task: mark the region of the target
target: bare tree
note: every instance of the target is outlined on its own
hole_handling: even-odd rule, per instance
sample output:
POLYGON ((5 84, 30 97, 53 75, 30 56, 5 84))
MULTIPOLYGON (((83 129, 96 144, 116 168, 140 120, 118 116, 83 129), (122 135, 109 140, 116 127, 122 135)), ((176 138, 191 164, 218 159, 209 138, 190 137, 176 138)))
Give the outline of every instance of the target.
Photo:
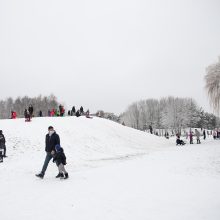
POLYGON ((205 78, 206 86, 205 86, 207 90, 210 102, 211 105, 216 113, 219 114, 220 108, 220 58, 219 56, 219 61, 207 67, 206 72, 205 78))

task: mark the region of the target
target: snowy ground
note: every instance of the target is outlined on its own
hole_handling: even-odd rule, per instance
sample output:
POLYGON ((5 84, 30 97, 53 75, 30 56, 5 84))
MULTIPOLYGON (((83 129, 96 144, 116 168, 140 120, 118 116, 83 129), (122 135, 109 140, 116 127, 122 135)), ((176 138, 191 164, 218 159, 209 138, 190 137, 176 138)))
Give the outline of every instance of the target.
POLYGON ((22 120, 0 120, 0 126, 7 138, 8 157, 0 166, 0 201, 1 215, 0 219, 5 220, 40 220, 72 219, 83 220, 197 220, 220 220, 220 142, 210 139, 203 141, 201 145, 187 145, 183 147, 176 147, 172 140, 167 140, 134 130, 106 120, 95 118, 91 120, 84 118, 65 118, 43 118, 35 119, 30 123, 26 123, 22 120), (68 160, 67 169, 71 178, 67 180, 60 180, 53 178, 57 173, 57 167, 51 163, 43 180, 37 179, 34 175, 41 170, 45 154, 44 149, 44 137, 50 124, 54 126, 61 137, 61 143, 65 150, 68 160))

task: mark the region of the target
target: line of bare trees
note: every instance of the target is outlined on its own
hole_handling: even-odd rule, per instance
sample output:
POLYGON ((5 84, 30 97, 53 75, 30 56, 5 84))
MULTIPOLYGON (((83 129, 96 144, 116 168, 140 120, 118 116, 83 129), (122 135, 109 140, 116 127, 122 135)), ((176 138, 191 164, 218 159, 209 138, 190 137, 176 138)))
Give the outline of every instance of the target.
POLYGON ((43 96, 39 95, 38 97, 31 98, 27 96, 22 97, 18 97, 15 99, 14 99, 10 97, 4 100, 0 100, 0 119, 6 119, 11 117, 11 112, 14 111, 17 113, 17 117, 24 117, 24 111, 26 107, 27 109, 29 105, 33 105, 34 109, 34 116, 38 116, 38 115, 41 110, 43 114, 45 117, 48 113, 49 108, 50 109, 54 109, 58 108, 58 102, 56 96, 52 95, 48 96, 43 96))
POLYGON ((141 130, 147 130, 151 126, 156 129, 172 129, 177 132, 184 128, 194 127, 207 128, 212 129, 216 127, 217 119, 215 115, 205 112, 200 108, 194 100, 190 98, 166 97, 168 98, 161 98, 160 100, 154 99, 149 99, 136 102, 130 105, 124 113, 120 116, 121 120, 128 126, 141 130))

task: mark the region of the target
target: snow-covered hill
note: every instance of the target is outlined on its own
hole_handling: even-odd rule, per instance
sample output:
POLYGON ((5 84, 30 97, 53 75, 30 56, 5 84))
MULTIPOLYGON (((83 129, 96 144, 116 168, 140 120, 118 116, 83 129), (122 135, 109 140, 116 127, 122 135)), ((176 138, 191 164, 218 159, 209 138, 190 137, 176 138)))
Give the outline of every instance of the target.
POLYGON ((186 145, 182 147, 176 147, 173 140, 169 141, 165 139, 129 128, 110 121, 98 118, 91 119, 70 117, 64 118, 36 118, 30 123, 25 123, 23 119, 13 120, 0 120, 0 128, 4 131, 7 141, 8 156, 0 166, 0 198, 1 220, 58 220, 62 219, 69 220, 75 219, 80 220, 147 220, 220 220, 220 188, 220 152, 219 141, 210 139, 203 141, 201 145, 186 145), (45 156, 44 147, 44 139, 49 125, 54 126, 61 139, 61 143, 64 148, 68 159, 66 168, 70 177, 67 181, 54 178, 58 172, 56 165, 51 162, 49 166, 44 179, 39 179, 34 175, 41 170, 45 156))
POLYGON ((10 120, 1 120, 0 127, 3 130, 7 140, 8 153, 10 157, 8 163, 11 157, 15 159, 20 158, 21 153, 23 158, 27 152, 31 153, 33 157, 42 157, 42 153, 44 155, 45 141, 45 137, 49 125, 52 125, 60 136, 62 148, 64 148, 68 158, 68 164, 72 165, 73 163, 75 168, 90 166, 95 166, 100 163, 110 160, 119 160, 142 155, 165 147, 168 145, 168 141, 163 138, 158 137, 126 127, 108 120, 98 118, 88 119, 84 117, 69 117, 57 118, 48 117, 44 118, 34 118, 31 123, 27 122, 24 122, 24 119, 10 120))

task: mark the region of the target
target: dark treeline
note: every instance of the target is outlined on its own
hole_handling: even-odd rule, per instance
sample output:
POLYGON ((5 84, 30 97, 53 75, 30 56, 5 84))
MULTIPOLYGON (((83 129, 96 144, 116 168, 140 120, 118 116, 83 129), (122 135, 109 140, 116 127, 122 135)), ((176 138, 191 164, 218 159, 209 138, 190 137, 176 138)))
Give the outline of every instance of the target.
POLYGON ((57 109, 59 105, 56 96, 52 95, 48 96, 43 96, 39 95, 38 97, 31 98, 27 96, 22 97, 18 97, 14 99, 10 97, 4 100, 0 100, 0 119, 4 119, 11 118, 11 112, 14 111, 17 113, 17 117, 24 117, 24 110, 28 108, 30 104, 31 105, 33 106, 34 110, 33 116, 39 116, 39 112, 42 111, 44 117, 48 115, 48 110, 51 109, 57 109))

